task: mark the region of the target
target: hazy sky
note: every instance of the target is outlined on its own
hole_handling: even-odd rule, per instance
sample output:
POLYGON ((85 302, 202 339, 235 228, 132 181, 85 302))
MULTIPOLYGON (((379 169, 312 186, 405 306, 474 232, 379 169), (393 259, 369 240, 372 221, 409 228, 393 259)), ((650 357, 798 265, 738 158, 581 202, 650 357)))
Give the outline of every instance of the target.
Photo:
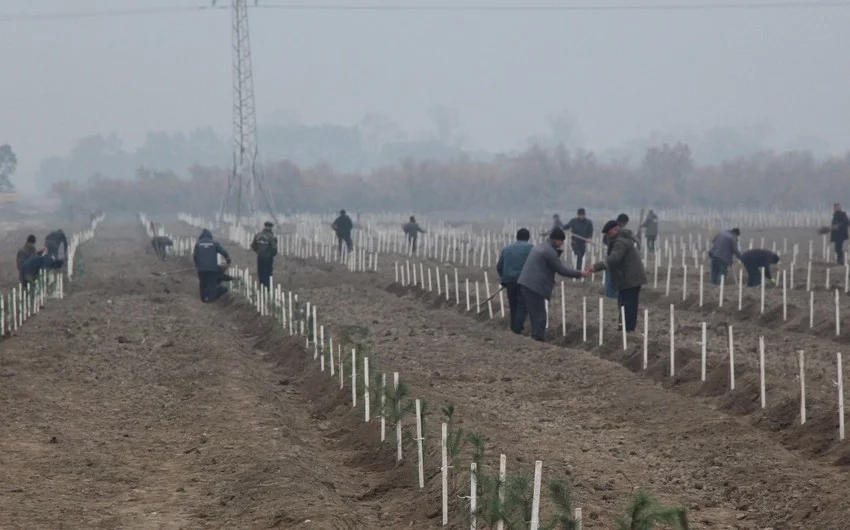
MULTIPOLYGON (((659 129, 703 129, 718 125, 742 125, 768 118, 779 129, 782 146, 802 136, 823 137, 835 151, 850 146, 850 8, 806 10, 630 12, 308 12, 265 9, 252 11, 251 25, 258 114, 293 108, 308 122, 356 123, 367 111, 383 111, 411 131, 432 128, 426 110, 438 104, 457 108, 471 147, 494 149, 517 148, 529 135, 546 131, 546 115, 565 108, 575 114, 588 148, 606 148, 659 129)), ((40 157, 65 153, 80 136, 115 131, 132 147, 150 130, 183 130, 209 125, 226 134, 230 131, 231 95, 231 40, 229 11, 76 20, 0 22, 0 46, 4 51, 5 76, 0 85, 0 143, 10 143, 18 154, 23 175, 35 169, 40 157)), ((100 9, 208 5, 206 0, 1 0, 0 15, 100 9)), ((454 5, 545 3, 501 0, 445 1, 454 5)), ((549 0, 549 5, 602 5, 603 0, 549 0)), ((372 3, 427 4, 430 0, 376 0, 372 3)), ((618 0, 618 4, 657 3, 653 0, 618 0)), ((286 3, 282 0, 260 0, 261 4, 286 3)), ((352 0, 323 3, 359 3, 352 0)))

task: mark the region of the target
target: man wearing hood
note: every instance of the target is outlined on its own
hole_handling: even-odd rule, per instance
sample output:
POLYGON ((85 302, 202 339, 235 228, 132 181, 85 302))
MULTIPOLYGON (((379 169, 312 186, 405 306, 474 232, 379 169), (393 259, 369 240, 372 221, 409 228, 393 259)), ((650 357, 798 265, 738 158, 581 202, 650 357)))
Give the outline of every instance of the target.
POLYGON ((602 231, 605 235, 608 247, 608 254, 604 261, 595 264, 587 271, 592 272, 607 271, 606 278, 610 278, 612 286, 618 292, 618 306, 623 308, 625 315, 625 322, 620 323, 625 326, 626 332, 634 332, 637 324, 640 289, 647 281, 644 267, 634 239, 625 235, 623 226, 620 222, 612 220, 606 223, 602 231))
POLYGON ((230 256, 220 243, 213 239, 211 232, 203 228, 193 249, 193 259, 199 278, 199 288, 201 301, 207 303, 213 302, 226 292, 226 288, 219 286, 219 278, 222 271, 218 264, 218 254, 223 257, 228 266, 231 264, 230 256))
POLYGON ((417 249, 417 239, 419 233, 426 233, 416 221, 414 216, 410 216, 409 220, 410 221, 403 226, 403 230, 407 237, 408 241, 408 245, 411 250, 412 254, 416 255, 417 249))
POLYGON ((255 235, 251 244, 251 249, 257 254, 257 274, 259 283, 269 289, 273 271, 274 259, 278 253, 278 245, 277 238, 272 230, 273 226, 273 222, 265 221, 263 230, 255 235))
POLYGON ((45 245, 47 252, 55 258, 58 258, 59 247, 62 246, 63 248, 65 259, 67 259, 67 250, 68 244, 66 236, 63 230, 59 229, 48 234, 45 238, 45 245))
POLYGON ((589 277, 590 273, 569 268, 560 260, 566 236, 562 228, 553 228, 547 240, 533 247, 530 252, 519 276, 518 282, 523 299, 531 321, 531 333, 534 340, 541 341, 545 340, 546 322, 546 313, 545 304, 550 298, 555 285, 555 273, 571 278, 589 277))

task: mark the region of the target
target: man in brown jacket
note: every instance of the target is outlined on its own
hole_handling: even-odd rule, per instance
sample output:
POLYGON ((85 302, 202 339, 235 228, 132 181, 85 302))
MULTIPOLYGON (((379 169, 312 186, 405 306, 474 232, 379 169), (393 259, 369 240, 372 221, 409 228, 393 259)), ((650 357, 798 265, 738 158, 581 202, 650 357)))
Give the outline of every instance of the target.
POLYGON ((18 251, 16 258, 17 269, 19 273, 24 262, 31 256, 36 254, 37 252, 35 244, 36 244, 36 237, 33 235, 29 235, 24 246, 18 251))
POLYGON ((644 266, 634 240, 623 232, 622 226, 616 221, 612 220, 605 224, 602 232, 606 235, 609 251, 605 260, 595 264, 589 270, 596 272, 607 270, 613 286, 618 292, 618 305, 624 308, 626 332, 634 332, 637 324, 640 290, 647 281, 644 266))

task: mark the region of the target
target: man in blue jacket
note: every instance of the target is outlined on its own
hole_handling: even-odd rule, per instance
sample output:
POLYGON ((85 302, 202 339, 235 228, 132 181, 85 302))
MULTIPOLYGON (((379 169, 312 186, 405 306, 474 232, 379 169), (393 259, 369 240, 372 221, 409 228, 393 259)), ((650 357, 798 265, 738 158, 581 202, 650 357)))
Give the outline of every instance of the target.
POLYGON ((496 266, 501 285, 505 288, 508 299, 510 315, 510 327, 513 332, 518 334, 522 332, 527 314, 526 307, 521 295, 518 280, 533 245, 529 242, 530 238, 530 231, 522 227, 517 233, 515 242, 508 245, 502 250, 496 266))
POLYGON ((221 269, 218 264, 218 254, 222 255, 229 267, 231 263, 230 256, 220 243, 214 240, 209 230, 203 229, 198 238, 193 251, 193 258, 199 279, 199 286, 201 301, 207 303, 214 302, 226 292, 226 288, 219 284, 221 269))

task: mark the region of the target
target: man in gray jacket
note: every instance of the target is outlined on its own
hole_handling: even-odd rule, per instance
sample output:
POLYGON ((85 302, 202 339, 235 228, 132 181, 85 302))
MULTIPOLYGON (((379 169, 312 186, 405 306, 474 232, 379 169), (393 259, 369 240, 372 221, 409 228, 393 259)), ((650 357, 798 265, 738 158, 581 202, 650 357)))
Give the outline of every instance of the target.
POLYGON ((510 313, 510 326, 512 331, 518 334, 522 333, 527 313, 524 301, 521 295, 518 280, 533 246, 530 242, 530 231, 522 227, 517 233, 515 242, 508 245, 502 250, 496 266, 501 285, 506 289, 510 313))
POLYGON ((727 275, 728 267, 733 264, 733 258, 737 256, 740 261, 742 255, 738 247, 738 239, 740 235, 740 231, 737 227, 727 231, 721 231, 714 237, 709 254, 711 261, 711 282, 716 285, 720 284, 720 278, 727 275))
POLYGON ((623 308, 625 319, 624 323, 626 332, 635 332, 637 323, 640 291, 642 286, 647 282, 644 266, 634 240, 623 233, 623 228, 617 221, 611 220, 604 226, 602 231, 608 243, 608 253, 606 259, 591 266, 588 270, 595 272, 606 270, 614 288, 618 294, 618 306, 623 308))
POLYGON ((563 229, 555 227, 551 232, 547 240, 533 247, 529 254, 518 280, 523 300, 530 316, 532 329, 531 334, 534 340, 543 341, 545 337, 546 325, 546 315, 545 302, 550 299, 555 285, 554 277, 556 273, 569 278, 577 278, 589 276, 591 272, 584 272, 569 268, 560 259, 566 237, 563 229))

